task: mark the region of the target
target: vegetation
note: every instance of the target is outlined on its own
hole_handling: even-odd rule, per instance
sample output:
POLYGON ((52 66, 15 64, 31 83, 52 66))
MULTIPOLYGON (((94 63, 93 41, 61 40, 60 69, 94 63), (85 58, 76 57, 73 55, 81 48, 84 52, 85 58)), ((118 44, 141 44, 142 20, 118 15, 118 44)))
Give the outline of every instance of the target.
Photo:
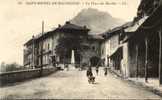
POLYGON ((27 68, 24 68, 24 67, 20 65, 15 62, 13 63, 7 64, 4 62, 2 62, 0 66, 0 72, 5 72, 14 71, 23 70, 27 68))
POLYGON ((77 36, 72 36, 67 38, 66 36, 61 38, 58 40, 58 46, 57 44, 55 51, 56 49, 56 54, 62 59, 64 60, 60 62, 70 63, 71 62, 67 61, 66 60, 71 58, 71 53, 73 49, 75 53, 75 57, 76 63, 79 63, 82 58, 81 53, 82 51, 88 48, 88 46, 87 48, 84 44, 83 46, 83 39, 81 37, 77 36))

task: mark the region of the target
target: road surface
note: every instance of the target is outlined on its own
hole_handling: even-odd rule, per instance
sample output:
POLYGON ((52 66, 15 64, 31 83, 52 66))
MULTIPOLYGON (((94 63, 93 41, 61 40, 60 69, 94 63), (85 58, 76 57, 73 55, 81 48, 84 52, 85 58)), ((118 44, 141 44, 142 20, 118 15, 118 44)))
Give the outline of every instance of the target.
MULTIPOLYGON (((151 92, 148 91, 141 87, 128 82, 121 79, 110 73, 109 72, 107 77, 106 78, 103 74, 103 69, 99 69, 99 74, 100 75, 96 76, 96 83, 94 84, 89 84, 87 80, 86 73, 86 71, 71 70, 69 71, 60 71, 53 74, 49 76, 30 80, 24 82, 20 82, 10 86, 0 88, 0 94, 1 98, 14 99, 20 98, 25 99, 34 99, 38 98, 45 99, 60 99, 64 98, 71 99, 119 99, 117 98, 124 99, 159 99, 160 97, 151 92)), ((95 71, 93 71, 94 73, 95 75, 95 71)))

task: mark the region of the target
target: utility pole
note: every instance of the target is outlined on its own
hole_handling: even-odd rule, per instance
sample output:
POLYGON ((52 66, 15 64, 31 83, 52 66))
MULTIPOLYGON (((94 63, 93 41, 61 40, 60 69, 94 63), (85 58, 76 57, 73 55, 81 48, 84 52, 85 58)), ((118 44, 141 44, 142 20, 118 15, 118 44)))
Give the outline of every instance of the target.
POLYGON ((160 28, 159 35, 159 84, 162 85, 162 28, 160 28))
POLYGON ((41 66, 40 72, 40 76, 42 76, 43 68, 43 37, 42 39, 44 32, 44 21, 42 21, 42 31, 40 43, 41 43, 41 64, 40 68, 41 66))
POLYGON ((147 84, 148 80, 148 37, 146 35, 145 42, 146 47, 145 50, 145 81, 147 84))
POLYGON ((32 65, 34 69, 35 67, 35 38, 33 34, 32 39, 33 39, 33 43, 32 50, 33 48, 32 55, 33 62, 32 65))
POLYGON ((136 46, 136 76, 138 80, 138 75, 139 71, 138 66, 138 62, 139 50, 138 43, 136 46))

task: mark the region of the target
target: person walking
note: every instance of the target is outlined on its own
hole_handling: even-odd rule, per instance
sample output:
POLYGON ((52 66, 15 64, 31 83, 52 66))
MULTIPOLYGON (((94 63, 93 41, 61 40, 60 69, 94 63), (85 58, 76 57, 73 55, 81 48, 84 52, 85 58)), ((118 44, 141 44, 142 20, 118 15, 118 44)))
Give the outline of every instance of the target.
POLYGON ((100 66, 96 66, 96 73, 98 77, 99 67, 100 66))
POLYGON ((92 77, 93 76, 92 69, 90 66, 87 70, 87 74, 86 72, 87 77, 92 77))
POLYGON ((106 66, 104 69, 104 75, 107 76, 108 72, 108 68, 106 66))
POLYGON ((94 75, 93 77, 92 68, 90 66, 87 70, 87 73, 86 73, 88 80, 89 83, 94 83, 95 79, 94 75))

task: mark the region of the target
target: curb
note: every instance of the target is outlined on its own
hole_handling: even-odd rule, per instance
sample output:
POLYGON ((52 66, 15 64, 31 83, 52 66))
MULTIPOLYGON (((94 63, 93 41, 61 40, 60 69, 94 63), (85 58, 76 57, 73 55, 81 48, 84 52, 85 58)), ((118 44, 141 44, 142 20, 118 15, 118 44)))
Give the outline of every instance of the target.
POLYGON ((148 86, 143 83, 134 81, 129 79, 123 79, 123 77, 112 70, 110 69, 109 71, 113 74, 120 78, 121 79, 126 81, 129 82, 133 83, 133 84, 141 86, 147 90, 153 92, 155 94, 160 96, 161 98, 162 96, 162 91, 160 91, 160 90, 155 88, 152 86, 148 86))
POLYGON ((160 90, 155 88, 152 86, 148 86, 143 83, 134 81, 133 80, 125 79, 125 80, 137 85, 139 85, 152 92, 162 97, 162 91, 160 91, 160 90))

